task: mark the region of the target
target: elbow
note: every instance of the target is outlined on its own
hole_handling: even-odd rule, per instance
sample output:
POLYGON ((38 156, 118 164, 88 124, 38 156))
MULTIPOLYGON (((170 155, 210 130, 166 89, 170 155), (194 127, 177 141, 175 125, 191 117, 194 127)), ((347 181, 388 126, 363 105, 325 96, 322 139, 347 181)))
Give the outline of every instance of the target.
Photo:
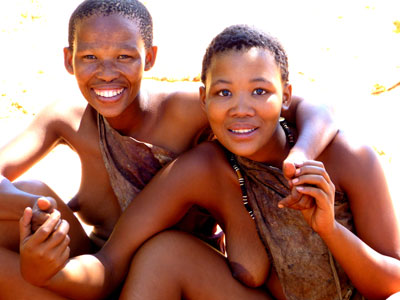
POLYGON ((230 262, 230 266, 232 274, 233 277, 245 285, 252 288, 256 288, 261 286, 266 280, 267 276, 266 272, 251 272, 243 266, 241 264, 234 262, 230 262))

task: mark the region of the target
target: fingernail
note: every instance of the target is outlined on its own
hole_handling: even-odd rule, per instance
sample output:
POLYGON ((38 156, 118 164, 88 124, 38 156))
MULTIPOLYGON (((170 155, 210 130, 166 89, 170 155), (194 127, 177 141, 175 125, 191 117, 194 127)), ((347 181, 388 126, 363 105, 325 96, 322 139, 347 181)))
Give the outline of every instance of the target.
POLYGON ((299 179, 298 178, 294 178, 292 181, 293 184, 295 184, 299 182, 299 179))
POLYGON ((304 189, 304 188, 305 187, 300 186, 296 187, 296 190, 301 191, 305 190, 304 189))
POLYGON ((280 203, 278 203, 278 208, 284 208, 284 205, 280 203))

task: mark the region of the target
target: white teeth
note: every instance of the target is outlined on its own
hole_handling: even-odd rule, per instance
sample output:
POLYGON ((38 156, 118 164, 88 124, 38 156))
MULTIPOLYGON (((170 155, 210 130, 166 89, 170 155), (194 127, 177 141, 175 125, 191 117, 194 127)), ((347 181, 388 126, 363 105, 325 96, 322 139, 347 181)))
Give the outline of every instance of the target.
POLYGON ((229 130, 234 133, 238 133, 240 134, 253 132, 255 129, 240 129, 236 130, 229 130))
POLYGON ((124 89, 125 88, 120 88, 122 89, 105 90, 96 90, 95 88, 94 93, 95 91, 96 95, 107 98, 113 97, 118 95, 122 93, 124 89))

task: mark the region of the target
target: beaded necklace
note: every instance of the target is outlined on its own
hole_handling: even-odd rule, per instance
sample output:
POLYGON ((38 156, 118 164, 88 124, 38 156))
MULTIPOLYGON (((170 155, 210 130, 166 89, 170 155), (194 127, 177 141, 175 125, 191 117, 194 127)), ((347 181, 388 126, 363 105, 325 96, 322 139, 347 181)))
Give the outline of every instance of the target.
MULTIPOLYGON (((242 197, 243 203, 249 214, 252 219, 254 219, 254 215, 253 211, 248 202, 247 189, 246 191, 245 185, 244 178, 241 172, 238 164, 234 154, 230 152, 227 153, 229 153, 228 158, 230 162, 230 163, 237 175, 242 194, 242 197)), ((284 118, 281 118, 279 122, 283 129, 285 133, 287 139, 289 143, 290 147, 293 147, 295 143, 294 140, 294 136, 284 118)))

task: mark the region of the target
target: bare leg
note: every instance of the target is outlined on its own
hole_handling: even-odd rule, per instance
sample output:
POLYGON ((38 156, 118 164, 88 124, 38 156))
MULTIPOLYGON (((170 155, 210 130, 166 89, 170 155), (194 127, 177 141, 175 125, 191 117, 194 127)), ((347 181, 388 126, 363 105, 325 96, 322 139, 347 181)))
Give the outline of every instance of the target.
POLYGON ((156 236, 144 244, 134 256, 120 299, 144 299, 148 300, 157 299, 221 299, 271 299, 265 290, 248 288, 233 278, 225 257, 214 249, 200 240, 188 234, 177 231, 166 231, 156 236))
MULTIPOLYGON (((44 289, 32 286, 23 279, 20 273, 19 258, 18 252, 19 250, 19 226, 18 221, 0 221, 0 299, 64 299, 44 289)), ((70 235, 71 241, 70 245, 71 251, 74 255, 81 253, 88 253, 91 249, 91 244, 79 221, 65 203, 46 185, 38 181, 24 182, 15 183, 16 187, 22 190, 33 194, 51 196, 57 201, 58 206, 63 218, 67 220, 70 224, 70 235)))

